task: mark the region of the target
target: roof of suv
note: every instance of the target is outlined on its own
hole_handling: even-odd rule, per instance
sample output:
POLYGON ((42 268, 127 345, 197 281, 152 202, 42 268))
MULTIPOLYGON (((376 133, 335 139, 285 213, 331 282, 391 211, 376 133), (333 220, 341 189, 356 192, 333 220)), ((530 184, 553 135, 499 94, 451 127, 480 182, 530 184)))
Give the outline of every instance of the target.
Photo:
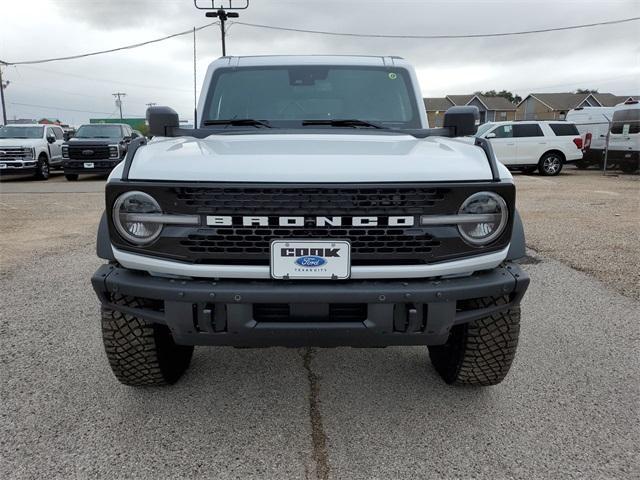
POLYGON ((230 66, 252 66, 275 65, 352 65, 375 66, 409 66, 408 62, 402 58, 397 56, 365 56, 359 55, 355 56, 343 55, 267 55, 263 56, 228 56, 217 59, 214 63, 224 63, 230 66))
POLYGON ((514 121, 508 121, 490 122, 486 122, 486 124, 494 125, 517 124, 548 124, 552 123, 554 124, 558 123, 567 124, 573 124, 574 122, 563 120, 524 120, 520 121, 519 119, 514 121))

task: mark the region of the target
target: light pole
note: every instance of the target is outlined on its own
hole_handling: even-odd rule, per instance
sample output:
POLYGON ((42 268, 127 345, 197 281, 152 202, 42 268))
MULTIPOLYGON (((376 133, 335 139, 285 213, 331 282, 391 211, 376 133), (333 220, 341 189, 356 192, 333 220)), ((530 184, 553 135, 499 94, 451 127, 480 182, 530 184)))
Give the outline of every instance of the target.
POLYGON ((4 82, 2 78, 2 64, 0 64, 0 101, 2 109, 3 126, 7 124, 7 122, 6 107, 4 93, 5 88, 9 85, 9 81, 4 82))
POLYGON ((116 102, 117 107, 118 105, 121 120, 123 119, 122 106, 122 102, 121 97, 127 96, 126 95, 126 93, 118 92, 111 94, 115 97, 117 97, 116 102))

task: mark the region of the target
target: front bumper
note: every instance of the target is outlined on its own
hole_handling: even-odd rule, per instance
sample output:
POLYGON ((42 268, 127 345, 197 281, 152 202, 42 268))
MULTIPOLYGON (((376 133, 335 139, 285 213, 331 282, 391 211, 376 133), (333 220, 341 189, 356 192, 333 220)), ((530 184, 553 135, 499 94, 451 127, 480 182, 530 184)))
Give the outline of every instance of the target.
POLYGON ((63 163, 63 169, 65 174, 109 174, 123 159, 113 159, 83 160, 65 159, 63 163), (85 167, 85 163, 93 164, 95 166, 91 168, 85 167))
POLYGON ((92 284, 103 306, 168 326, 176 343, 188 345, 219 345, 249 347, 280 346, 343 346, 374 347, 396 345, 435 345, 445 343, 451 327, 501 312, 519 304, 529 284, 529 276, 516 264, 507 262, 494 269, 461 278, 433 280, 378 280, 334 282, 309 281, 305 282, 238 280, 188 280, 161 278, 111 265, 102 265, 92 278, 92 284), (507 303, 479 308, 469 308, 465 301, 485 297, 505 297, 507 303), (113 302, 114 294, 140 298, 145 307, 131 308, 113 302))
POLYGON ((36 173, 37 169, 37 164, 36 160, 27 159, 29 160, 17 161, 8 161, 0 162, 0 175, 25 175, 32 174, 36 173))

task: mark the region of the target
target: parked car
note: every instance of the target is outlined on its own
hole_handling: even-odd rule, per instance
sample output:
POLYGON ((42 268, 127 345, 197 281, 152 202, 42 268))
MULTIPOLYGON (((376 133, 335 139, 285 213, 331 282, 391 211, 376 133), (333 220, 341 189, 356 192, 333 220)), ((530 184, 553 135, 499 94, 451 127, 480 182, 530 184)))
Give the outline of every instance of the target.
POLYGON ((62 168, 62 148, 64 141, 64 134, 62 128, 56 125, 24 124, 13 124, 0 127, 0 174, 32 175, 36 178, 42 180, 49 179, 50 169, 62 168))
POLYGON ((640 105, 638 101, 628 101, 615 107, 613 112, 607 156, 607 163, 617 164, 620 169, 626 173, 632 173, 636 171, 640 168, 640 105))
POLYGON ((64 173, 67 180, 73 181, 77 180, 80 174, 108 174, 125 156, 128 143, 133 139, 141 136, 140 132, 134 131, 128 124, 86 124, 80 126, 73 137, 62 147, 62 154, 64 158, 64 173))
POLYGON ((582 159, 582 151, 583 141, 574 123, 563 121, 508 121, 482 124, 479 128, 476 137, 489 139, 498 160, 510 169, 531 173, 537 169, 541 175, 558 175, 562 169, 564 164, 582 159))

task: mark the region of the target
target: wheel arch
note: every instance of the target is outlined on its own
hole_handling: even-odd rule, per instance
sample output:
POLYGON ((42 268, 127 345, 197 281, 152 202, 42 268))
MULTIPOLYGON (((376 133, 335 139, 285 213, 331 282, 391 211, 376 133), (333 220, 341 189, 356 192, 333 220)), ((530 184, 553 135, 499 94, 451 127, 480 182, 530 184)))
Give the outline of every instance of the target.
POLYGON ((525 234, 523 224, 519 212, 515 210, 510 244, 507 256, 507 260, 516 260, 525 256, 526 252, 525 234))
POLYGON ((547 150, 540 156, 539 161, 538 163, 542 161, 542 160, 547 154, 554 153, 559 154, 564 164, 565 161, 566 163, 566 156, 563 151, 557 148, 554 148, 547 150))
POLYGON ((99 225, 97 233, 97 243, 96 248, 97 256, 100 258, 111 261, 115 261, 116 260, 113 252, 110 240, 106 211, 103 211, 99 225))

